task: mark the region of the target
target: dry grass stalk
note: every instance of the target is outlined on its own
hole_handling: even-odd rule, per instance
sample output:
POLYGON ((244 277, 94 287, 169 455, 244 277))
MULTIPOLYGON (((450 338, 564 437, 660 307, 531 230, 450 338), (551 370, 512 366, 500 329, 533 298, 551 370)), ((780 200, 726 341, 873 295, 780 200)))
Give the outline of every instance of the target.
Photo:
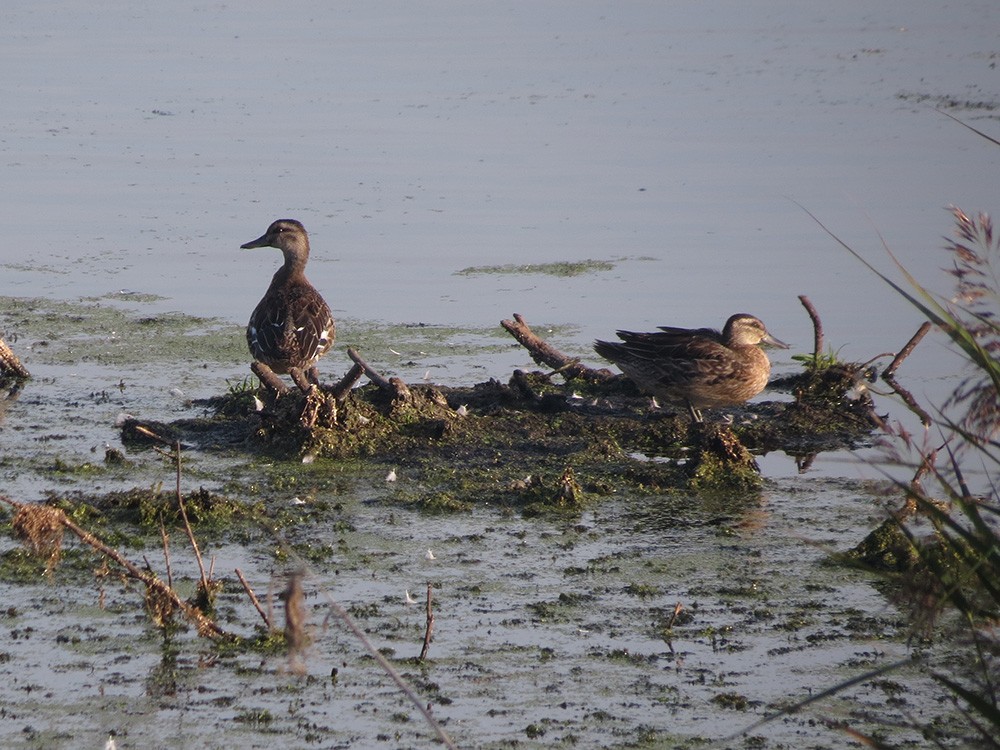
POLYGON ((176 497, 187 535, 197 560, 201 579, 200 583, 202 591, 207 601, 211 601, 212 589, 209 578, 206 574, 202 556, 187 515, 186 509, 181 491, 181 445, 178 440, 174 445, 175 452, 173 457, 176 463, 176 497))
POLYGON ((286 622, 284 631, 288 650, 289 662, 292 670, 295 674, 304 675, 306 671, 304 656, 311 640, 306 623, 307 619, 304 590, 302 583, 304 576, 303 571, 296 571, 289 574, 286 588, 282 595, 285 605, 286 622))
POLYGON ((33 505, 23 504, 16 506, 17 511, 12 521, 12 528, 17 538, 25 542, 34 554, 46 559, 46 572, 51 573, 60 559, 64 528, 62 521, 64 515, 61 510, 44 505, 33 505))
POLYGON ((168 587, 173 588, 172 575, 172 571, 169 553, 169 538, 161 515, 160 520, 160 531, 165 563, 165 567, 167 576, 168 587))
POLYGON ((274 630, 270 617, 264 610, 258 598, 241 570, 238 567, 235 572, 249 598, 261 617, 268 631, 274 630))
MULTIPOLYGON (((457 746, 433 715, 430 709, 430 705, 425 703, 379 650, 371 641, 350 615, 327 590, 322 590, 321 594, 326 600, 331 611, 357 639, 368 653, 406 696, 413 706, 419 711, 442 745, 452 750, 456 750, 457 746)), ((303 570, 308 569, 304 562, 300 560, 303 570)))
POLYGON ((426 606, 426 625, 424 639, 422 649, 418 658, 420 661, 424 661, 427 655, 432 638, 434 625, 434 614, 432 608, 432 586, 430 582, 427 583, 426 606))
POLYGON ((684 608, 680 602, 676 602, 673 611, 666 624, 666 627, 668 630, 672 628, 684 608))

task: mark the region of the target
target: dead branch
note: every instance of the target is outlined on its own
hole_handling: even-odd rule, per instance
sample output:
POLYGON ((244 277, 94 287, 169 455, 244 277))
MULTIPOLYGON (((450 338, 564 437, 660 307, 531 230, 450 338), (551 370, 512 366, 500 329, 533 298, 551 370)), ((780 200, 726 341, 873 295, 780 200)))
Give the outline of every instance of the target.
POLYGON ((423 662, 427 655, 432 637, 434 624, 434 614, 432 608, 432 586, 429 581, 427 584, 426 607, 426 625, 423 646, 418 659, 419 661, 423 662))
POLYGON ((803 306, 806 310, 812 322, 814 330, 814 346, 813 353, 814 361, 817 362, 823 350, 824 338, 822 324, 817 311, 806 295, 799 295, 798 298, 803 306))
POLYGON ((925 321, 902 349, 896 355, 892 361, 885 369, 882 374, 883 379, 891 378, 904 359, 910 355, 917 345, 927 333, 931 329, 932 325, 929 321, 925 321))
POLYGON ((581 379, 592 382, 606 382, 615 376, 606 369, 593 369, 581 364, 578 359, 567 356, 540 338, 534 333, 520 314, 514 313, 513 320, 501 320, 501 326, 509 333, 526 349, 537 364, 551 368, 568 380, 581 379))
POLYGON ((347 353, 351 360, 357 365, 361 367, 364 373, 369 379, 372 382, 381 389, 390 392, 393 390, 388 380, 375 370, 352 348, 348 348, 347 353))
MULTIPOLYGON (((195 624, 199 635, 206 637, 233 640, 235 637, 224 630, 198 608, 181 599, 175 591, 152 573, 144 571, 91 533, 83 529, 67 517, 61 509, 49 508, 58 512, 53 517, 66 528, 75 534, 79 539, 122 567, 130 577, 144 584, 149 592, 170 601, 175 608, 183 612, 187 618, 195 624)), ((0 494, 0 500, 19 511, 33 506, 15 501, 0 494)))
POLYGON ((387 379, 375 370, 352 348, 348 348, 347 352, 352 361, 363 369, 364 373, 369 379, 373 383, 395 400, 410 401, 412 397, 408 387, 404 381, 397 377, 387 379))
POLYGON ((289 389, 281 380, 270 368, 263 364, 255 361, 251 365, 251 371, 256 375, 263 385, 277 395, 281 395, 287 393, 289 389))
POLYGON ((931 417, 918 403, 913 395, 898 383, 894 376, 896 370, 902 362, 913 350, 926 334, 932 326, 930 322, 924 322, 903 348, 898 353, 890 364, 882 373, 882 378, 902 400, 907 407, 917 416, 925 427, 929 427, 932 423, 931 417))
POLYGON ((917 416, 925 427, 929 427, 932 423, 931 417, 925 410, 920 407, 915 398, 908 390, 901 386, 895 378, 891 375, 883 375, 883 379, 902 400, 907 407, 917 416))
POLYGON ((330 389, 330 393, 334 396, 337 401, 343 401, 352 389, 365 373, 364 367, 356 362, 345 376, 335 385, 330 389))
POLYGON ((236 567, 235 572, 249 598, 261 617, 266 627, 269 632, 273 630, 271 621, 249 583, 240 569, 236 567))
POLYGON ((11 376, 19 380, 30 378, 30 374, 0 335, 0 377, 11 376))

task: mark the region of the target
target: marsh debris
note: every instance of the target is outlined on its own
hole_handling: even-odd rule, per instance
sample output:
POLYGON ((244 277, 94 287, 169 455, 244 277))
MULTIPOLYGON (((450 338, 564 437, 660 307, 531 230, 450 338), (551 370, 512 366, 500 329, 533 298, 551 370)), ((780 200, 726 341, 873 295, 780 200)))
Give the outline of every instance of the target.
MULTIPOLYGON (((580 508, 590 499, 623 490, 756 492, 762 486, 755 455, 781 449, 806 461, 817 452, 865 444, 878 424, 866 386, 870 368, 813 354, 804 373, 781 384, 793 392, 793 401, 758 402, 709 412, 709 423, 697 428, 683 410, 663 409, 641 393, 628 378, 568 356, 534 333, 522 315, 500 322, 546 370, 515 370, 506 382, 493 379, 464 388, 409 384, 397 377, 383 375, 351 348, 347 352, 352 368, 340 383, 277 393, 266 387, 242 387, 199 404, 210 412, 205 418, 182 420, 150 429, 208 451, 238 448, 286 459, 366 460, 388 468, 405 467, 407 481, 394 483, 398 499, 423 507, 456 510, 487 502, 537 511, 580 508), (356 388, 361 376, 369 382, 356 388)), ((818 345, 823 341, 818 317, 812 309, 818 345)))

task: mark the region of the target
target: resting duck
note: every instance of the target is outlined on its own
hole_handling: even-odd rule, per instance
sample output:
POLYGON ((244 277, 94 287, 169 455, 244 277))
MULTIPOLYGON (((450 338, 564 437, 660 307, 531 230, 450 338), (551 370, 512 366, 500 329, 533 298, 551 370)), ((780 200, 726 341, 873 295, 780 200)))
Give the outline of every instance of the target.
POLYGON ((617 365, 639 388, 670 403, 686 406, 695 422, 702 422, 701 408, 733 405, 744 402, 761 392, 767 384, 770 372, 770 361, 758 345, 767 344, 780 348, 789 348, 786 344, 773 337, 758 318, 747 314, 735 314, 728 319, 722 332, 708 328, 692 329, 660 327, 658 332, 644 333, 616 331, 621 342, 596 341, 594 347, 598 354, 617 365))
POLYGON ((240 246, 244 249, 272 247, 282 250, 284 264, 274 275, 270 285, 251 315, 246 333, 249 349, 255 361, 251 368, 265 384, 279 392, 287 390, 275 374, 288 374, 304 393, 318 383, 317 361, 333 346, 335 335, 335 323, 327 303, 306 278, 304 273, 310 250, 307 232, 298 220, 282 219, 273 222, 261 237, 240 246))

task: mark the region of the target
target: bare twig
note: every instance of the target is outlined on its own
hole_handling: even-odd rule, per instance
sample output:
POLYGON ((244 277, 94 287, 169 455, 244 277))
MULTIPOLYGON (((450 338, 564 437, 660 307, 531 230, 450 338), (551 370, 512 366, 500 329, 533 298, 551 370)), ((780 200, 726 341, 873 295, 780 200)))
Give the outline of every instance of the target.
POLYGON ((823 350, 824 338, 822 324, 818 313, 808 297, 804 295, 799 295, 798 298, 803 306, 806 310, 812 322, 814 330, 814 349, 813 351, 814 361, 818 362, 820 356, 823 350))
POLYGON ((361 367, 365 375, 382 390, 391 391, 393 390, 388 380, 375 370, 352 348, 348 348, 347 354, 355 364, 361 367))
POLYGON ((418 659, 420 662, 424 661, 427 655, 432 637, 435 617, 432 608, 432 586, 430 582, 427 583, 426 606, 426 625, 423 646, 418 659))
POLYGON ((271 621, 244 575, 240 569, 236 567, 235 572, 249 598, 261 617, 268 631, 274 630, 271 621))
POLYGON ((163 549, 167 579, 167 585, 171 588, 173 587, 172 578, 172 574, 168 543, 168 536, 166 532, 162 514, 160 517, 160 526, 161 538, 163 549))
POLYGON ((274 393, 280 396, 288 392, 288 388, 274 372, 267 366, 262 363, 254 361, 251 365, 251 371, 256 375, 263 385, 274 393))
POLYGON ((891 378, 904 359, 914 350, 917 345, 932 327, 931 322, 925 321, 902 349, 896 355, 892 361, 885 369, 882 374, 883 379, 891 378))
POLYGON ((189 539, 197 561, 201 578, 201 586, 206 599, 212 596, 201 553, 188 518, 181 490, 181 446, 179 440, 175 443, 176 479, 176 497, 187 535, 189 539))
POLYGON ((390 677, 397 686, 407 697, 422 715, 429 725, 434 731, 441 743, 452 750, 457 750, 457 746, 444 729, 434 717, 429 708, 406 682, 396 669, 391 665, 385 657, 374 645, 345 609, 328 592, 324 590, 323 594, 334 613, 361 643, 369 654, 390 677))

